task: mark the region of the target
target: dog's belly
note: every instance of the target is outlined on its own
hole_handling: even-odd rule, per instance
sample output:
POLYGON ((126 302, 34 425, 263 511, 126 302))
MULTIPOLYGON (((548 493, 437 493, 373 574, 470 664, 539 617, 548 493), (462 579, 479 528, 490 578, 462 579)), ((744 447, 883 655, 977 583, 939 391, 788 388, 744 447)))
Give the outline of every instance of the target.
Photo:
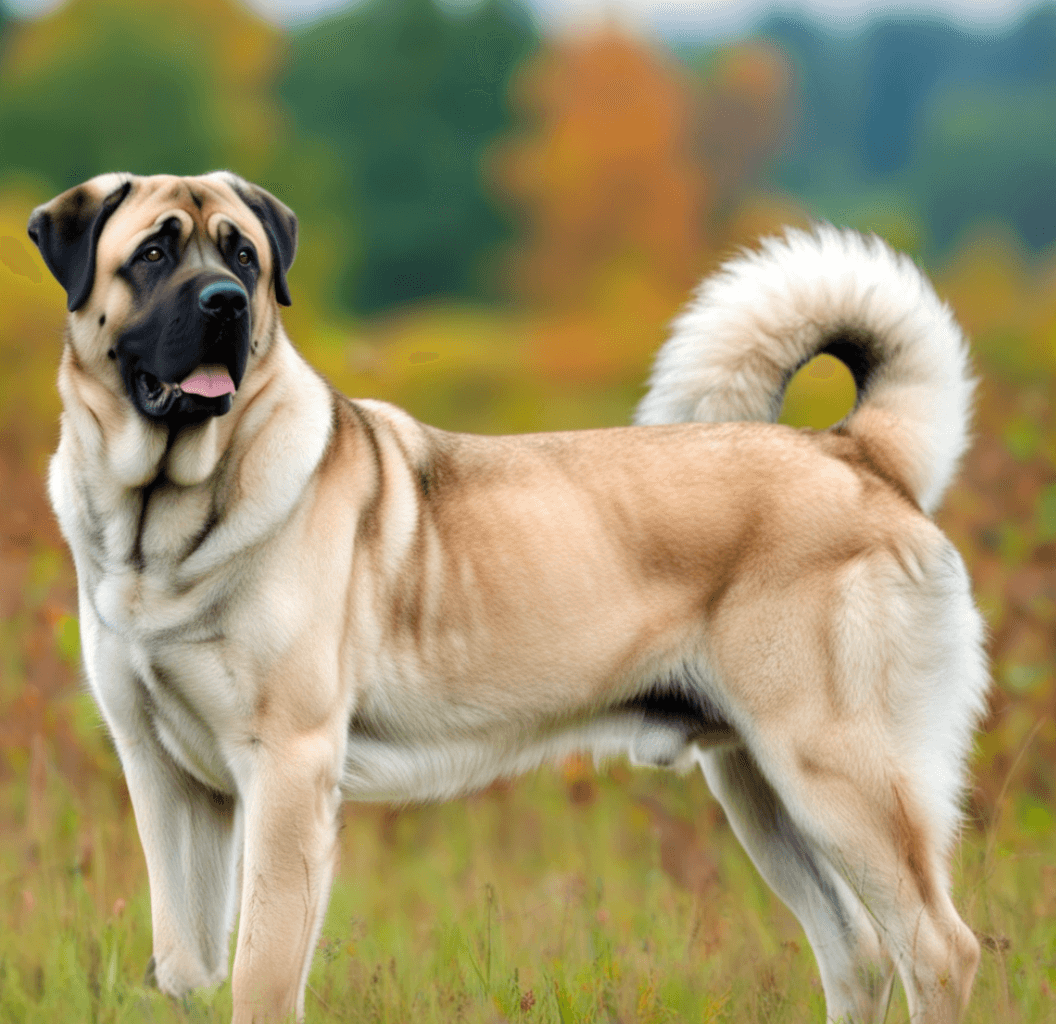
POLYGON ((546 764, 557 763, 574 754, 592 754, 595 763, 626 756, 632 765, 687 770, 693 763, 695 751, 740 742, 736 732, 709 702, 650 692, 623 704, 563 722, 548 723, 533 729, 497 728, 487 733, 461 734, 439 731, 427 737, 386 736, 353 721, 350 731, 341 786, 346 798, 400 803, 444 800, 484 788, 497 779, 515 777, 546 764))

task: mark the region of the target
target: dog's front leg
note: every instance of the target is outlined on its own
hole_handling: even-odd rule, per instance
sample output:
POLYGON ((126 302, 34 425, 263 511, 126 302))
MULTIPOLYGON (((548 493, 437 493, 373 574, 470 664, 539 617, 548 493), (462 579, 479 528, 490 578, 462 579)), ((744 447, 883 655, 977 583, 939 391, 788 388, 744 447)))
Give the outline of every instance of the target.
POLYGON ((243 880, 239 933, 233 972, 234 1024, 283 1020, 293 1012, 300 1021, 304 1012, 304 992, 312 955, 327 904, 336 859, 337 815, 340 803, 339 782, 342 751, 330 736, 315 734, 280 741, 261 739, 253 745, 243 792, 245 818, 243 880))
POLYGON ((164 993, 179 996, 191 989, 219 984, 227 975, 229 938, 237 902, 236 885, 240 817, 236 800, 207 788, 177 765, 157 739, 152 724, 144 718, 133 731, 111 720, 113 736, 123 767, 148 868, 154 949, 147 975, 164 993))
POLYGON ((89 681, 112 736, 122 765, 148 870, 154 951, 147 973, 162 991, 177 997, 194 988, 217 985, 227 977, 230 934, 237 905, 237 879, 241 814, 236 798, 211 789, 186 771, 162 743, 152 713, 154 704, 143 678, 128 661, 124 643, 97 619, 90 601, 82 591, 80 600, 82 649, 89 681))

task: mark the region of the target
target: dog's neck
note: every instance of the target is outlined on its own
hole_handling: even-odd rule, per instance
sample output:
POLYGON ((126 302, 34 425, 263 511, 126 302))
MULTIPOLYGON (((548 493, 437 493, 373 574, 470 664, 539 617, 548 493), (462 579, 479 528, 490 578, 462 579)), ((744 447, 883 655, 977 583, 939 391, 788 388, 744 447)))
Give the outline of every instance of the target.
POLYGON ((230 412, 198 423, 174 428, 162 422, 152 421, 138 413, 127 397, 116 373, 112 388, 96 368, 85 367, 69 341, 64 351, 59 374, 59 390, 64 404, 59 451, 68 446, 81 464, 103 471, 112 484, 122 489, 136 490, 163 480, 178 486, 193 487, 210 480, 241 431, 251 429, 288 397, 290 378, 310 384, 315 375, 300 358, 280 326, 257 368, 237 394, 230 412), (278 390, 272 384, 278 376, 285 382, 278 390))
MULTIPOLYGON (((221 525, 225 533, 235 529, 242 545, 254 543, 290 513, 323 453, 331 430, 332 406, 327 384, 306 364, 281 330, 237 396, 230 413, 175 433, 146 419, 83 368, 68 345, 59 376, 64 406, 60 442, 48 476, 52 502, 79 564, 85 557, 108 564, 145 562, 159 570, 168 557, 150 558, 148 515, 165 514, 165 550, 183 550, 207 523, 219 489, 253 487, 269 492, 265 501, 243 504, 235 520, 221 525), (100 552, 78 551, 74 540, 90 538, 100 552), (281 452, 282 474, 274 473, 274 461, 281 452)), ((208 568, 208 543, 190 557, 180 560, 181 570, 208 568)))

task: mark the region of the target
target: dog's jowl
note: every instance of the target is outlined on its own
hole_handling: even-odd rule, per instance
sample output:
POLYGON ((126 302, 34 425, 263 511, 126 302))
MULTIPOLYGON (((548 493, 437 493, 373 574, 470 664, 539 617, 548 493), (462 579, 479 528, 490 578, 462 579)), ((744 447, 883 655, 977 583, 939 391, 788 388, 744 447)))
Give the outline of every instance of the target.
POLYGON ((436 431, 384 402, 344 399, 298 356, 279 319, 296 244, 296 217, 269 193, 224 171, 196 178, 101 175, 34 211, 29 233, 68 295, 69 318, 58 381, 65 409, 49 492, 77 566, 84 669, 121 757, 149 870, 156 984, 172 995, 222 981, 235 914, 240 922, 232 979, 236 1022, 303 1016, 305 982, 334 871, 338 805, 343 798, 404 801, 448 798, 578 751, 685 769, 698 764, 757 868, 801 921, 817 956, 830 1020, 880 1021, 897 971, 916 1024, 959 1021, 969 998, 979 946, 950 901, 949 867, 971 739, 988 687, 981 626, 960 557, 931 520, 965 447, 972 386, 963 336, 920 272, 877 240, 825 227, 768 240, 703 283, 661 351, 635 427, 490 439, 436 431), (774 425, 791 374, 821 351, 840 357, 855 375, 855 409, 829 432, 774 425))

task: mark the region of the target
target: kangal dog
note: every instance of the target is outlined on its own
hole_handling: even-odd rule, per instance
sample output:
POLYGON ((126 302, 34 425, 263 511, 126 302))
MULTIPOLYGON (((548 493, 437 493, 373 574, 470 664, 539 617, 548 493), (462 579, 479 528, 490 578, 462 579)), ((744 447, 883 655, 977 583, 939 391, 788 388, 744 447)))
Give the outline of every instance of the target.
POLYGON ((448 798, 578 751, 683 769, 698 763, 752 861, 801 922, 817 956, 830 1020, 879 1022, 898 971, 915 1024, 959 1021, 968 1000, 980 947, 951 904, 948 871, 970 745, 988 687, 981 626, 961 558, 931 519, 965 447, 972 386, 962 334, 919 270, 877 240, 823 226, 766 240, 704 282, 661 351, 635 427, 515 437, 474 437, 436 430, 383 402, 343 398, 296 353, 279 320, 296 243, 296 217, 272 195, 224 171, 196 178, 101 175, 37 208, 29 232, 68 295, 69 318, 58 381, 65 409, 48 487, 76 563, 85 671, 123 763, 150 876, 155 983, 172 995, 223 980, 236 910, 240 924, 233 970, 234 1021, 303 1017, 305 982, 331 886, 341 799, 416 801, 448 798), (818 352, 841 358, 858 385, 854 411, 828 432, 774 425, 790 376, 818 352))

